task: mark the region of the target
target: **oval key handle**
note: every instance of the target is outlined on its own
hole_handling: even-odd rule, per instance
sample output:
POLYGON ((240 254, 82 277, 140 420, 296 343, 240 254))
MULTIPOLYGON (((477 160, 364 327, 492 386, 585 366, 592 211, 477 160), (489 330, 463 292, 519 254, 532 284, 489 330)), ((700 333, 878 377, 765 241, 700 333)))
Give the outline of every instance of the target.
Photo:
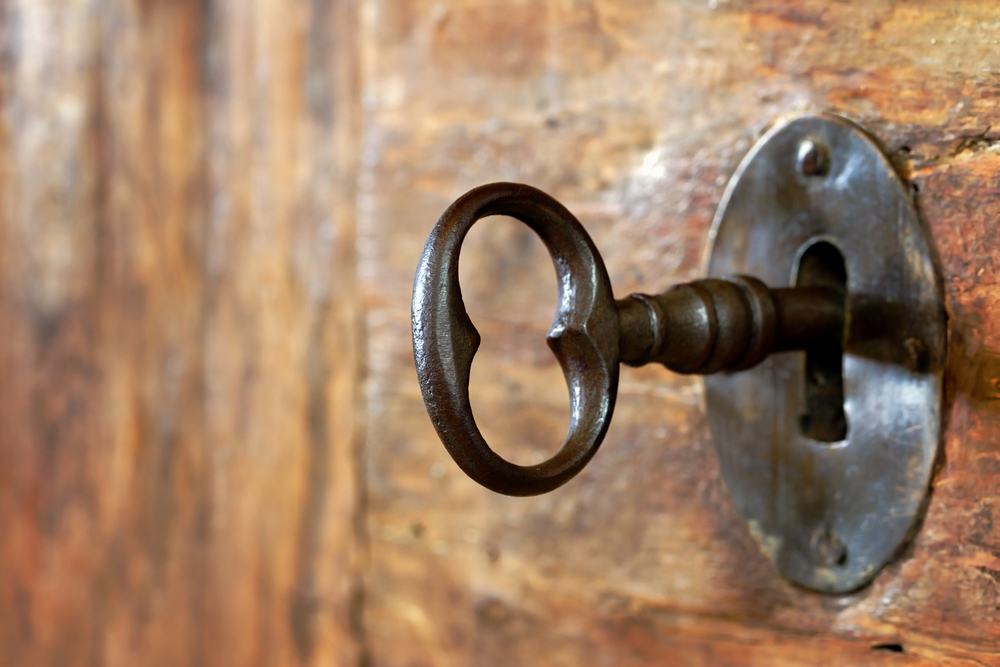
POLYGON ((526 185, 499 183, 476 188, 455 201, 439 219, 424 248, 415 279, 412 314, 414 352, 423 399, 436 430, 454 460, 467 475, 489 489, 509 495, 524 496, 537 495, 557 488, 577 474, 594 455, 609 426, 617 391, 619 355, 619 319, 607 271, 593 241, 573 215, 551 196, 526 185), (531 467, 512 464, 493 452, 483 438, 473 417, 469 396, 469 379, 473 357, 481 339, 467 314, 459 286, 458 263, 462 243, 470 227, 481 218, 493 215, 508 215, 525 223, 541 237, 554 261, 559 287, 558 307, 547 340, 563 370, 571 396, 571 417, 567 436, 560 450, 551 459, 531 467))
POLYGON ((441 216, 427 241, 416 272, 412 308, 412 327, 415 361, 424 403, 439 437, 460 468, 475 481, 496 492, 516 496, 538 495, 555 489, 573 478, 592 459, 607 431, 616 399, 620 362, 635 366, 656 361, 677 372, 705 374, 753 367, 772 352, 805 348, 825 339, 839 343, 844 331, 844 293, 837 284, 769 290, 760 280, 745 276, 702 280, 676 286, 658 296, 637 294, 616 302, 603 260, 588 234, 572 214, 552 197, 528 185, 497 183, 476 188, 456 200, 441 216), (510 215, 531 227, 542 239, 554 261, 559 287, 558 307, 547 339, 563 370, 571 397, 571 419, 563 446, 551 459, 533 466, 518 466, 497 455, 486 443, 474 420, 469 397, 469 371, 481 338, 467 314, 458 279, 459 253, 467 232, 477 220, 492 215, 510 215))

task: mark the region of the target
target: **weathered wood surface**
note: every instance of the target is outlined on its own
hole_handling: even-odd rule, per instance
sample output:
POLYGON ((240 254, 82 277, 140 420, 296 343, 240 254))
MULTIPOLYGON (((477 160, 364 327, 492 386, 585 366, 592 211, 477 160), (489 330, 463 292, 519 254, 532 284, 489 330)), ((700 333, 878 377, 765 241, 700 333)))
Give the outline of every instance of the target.
POLYGON ((267 1, 253 3, 8 0, 2 3, 0 255, 0 665, 240 665, 357 664, 363 649, 358 627, 357 471, 358 307, 354 277, 353 159, 358 117, 351 3, 267 1))
MULTIPOLYGON (((364 130, 359 179, 359 266, 368 352, 366 448, 371 565, 366 580, 366 629, 375 665, 721 665, 1000 664, 1000 287, 1000 149, 1000 10, 995 2, 616 2, 600 0, 534 2, 381 0, 362 7, 364 130), (578 215, 602 250, 618 295, 698 277, 710 222, 726 181, 746 151, 777 116, 804 109, 833 110, 861 122, 878 136, 919 189, 919 204, 940 258, 950 317, 950 362, 947 374, 947 431, 926 520, 913 545, 866 590, 837 599, 811 594, 786 584, 757 550, 720 480, 701 402, 702 382, 656 369, 624 370, 615 418, 603 448, 580 477, 550 495, 532 499, 503 498, 475 486, 448 458, 423 412, 411 359, 408 308, 413 272, 424 238, 449 201, 475 185, 497 180, 523 181, 551 192, 578 215)), ((473 406, 489 442, 517 462, 540 460, 560 443, 568 414, 563 380, 543 341, 556 296, 552 270, 540 243, 514 222, 486 221, 471 232, 462 264, 464 295, 485 342, 474 363, 473 406)))
MULTIPOLYGON (((1000 11, 994 2, 834 2, 538 0, 259 0, 253 2, 3 1, 0 5, 0 660, 2 665, 592 665, 1000 665, 1000 327, 1000 130, 1000 11), (789 587, 758 552, 721 483, 701 405, 701 382, 652 368, 624 371, 615 419, 603 449, 579 479, 535 500, 503 498, 475 486, 449 460, 425 416, 413 369, 408 317, 413 268, 432 223, 452 199, 475 185, 501 179, 527 182, 553 193, 582 219, 605 256, 619 295, 698 277, 708 226, 728 176, 773 118, 800 109, 835 110, 859 121, 881 138, 919 190, 920 208, 939 255, 951 319, 946 434, 926 520, 913 545, 865 591, 836 599, 789 587)), ((464 292, 484 342, 473 370, 476 415, 497 450, 519 462, 538 460, 561 442, 568 406, 561 374, 542 340, 556 300, 553 273, 540 243, 518 223, 494 220, 472 230, 462 268, 464 292)))

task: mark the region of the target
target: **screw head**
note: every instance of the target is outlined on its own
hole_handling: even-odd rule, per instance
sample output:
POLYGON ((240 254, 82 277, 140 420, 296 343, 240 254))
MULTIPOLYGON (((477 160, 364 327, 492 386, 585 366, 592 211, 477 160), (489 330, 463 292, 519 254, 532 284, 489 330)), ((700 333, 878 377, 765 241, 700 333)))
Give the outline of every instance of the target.
POLYGON ((827 173, 829 166, 829 157, 827 149, 823 145, 819 144, 812 140, 806 139, 800 144, 797 155, 797 168, 803 175, 810 176, 819 176, 827 173))
POLYGON ((822 526, 813 533, 810 547, 815 561, 823 567, 841 567, 846 565, 848 553, 846 547, 832 531, 829 526, 822 526))

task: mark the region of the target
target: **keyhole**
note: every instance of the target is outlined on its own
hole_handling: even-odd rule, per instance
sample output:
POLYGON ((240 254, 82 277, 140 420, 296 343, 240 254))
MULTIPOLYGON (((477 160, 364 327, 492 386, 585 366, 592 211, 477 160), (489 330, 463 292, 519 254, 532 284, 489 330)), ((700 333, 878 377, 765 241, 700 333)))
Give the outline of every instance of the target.
MULTIPOLYGON (((848 428, 844 407, 843 372, 843 350, 842 339, 830 339, 819 342, 806 350, 805 375, 805 411, 799 419, 801 433, 806 437, 821 442, 839 442, 846 439, 848 428)), ((795 286, 826 286, 838 289, 846 300, 846 269, 842 254, 834 245, 823 241, 811 245, 801 257, 795 286)))

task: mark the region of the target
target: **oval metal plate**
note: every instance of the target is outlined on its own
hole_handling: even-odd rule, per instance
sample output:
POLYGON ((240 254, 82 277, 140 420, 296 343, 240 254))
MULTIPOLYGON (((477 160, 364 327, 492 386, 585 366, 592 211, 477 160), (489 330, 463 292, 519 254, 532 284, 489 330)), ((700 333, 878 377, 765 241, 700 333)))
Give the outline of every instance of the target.
POLYGON ((843 372, 847 439, 834 444, 804 438, 798 426, 804 403, 804 352, 776 354, 752 370, 705 377, 708 418, 724 480, 758 544, 783 576, 804 587, 828 593, 845 593, 866 585, 905 546, 921 512, 939 442, 945 339, 945 317, 935 265, 908 188, 873 139, 855 124, 835 115, 795 117, 771 129, 746 156, 730 183, 714 223, 707 275, 750 274, 773 287, 791 286, 801 250, 819 239, 833 243, 843 254, 847 271, 847 323, 844 345, 843 372), (807 139, 827 147, 830 167, 824 176, 805 176, 797 168, 798 147, 807 139), (816 540, 833 540, 844 554, 834 563, 816 540))

